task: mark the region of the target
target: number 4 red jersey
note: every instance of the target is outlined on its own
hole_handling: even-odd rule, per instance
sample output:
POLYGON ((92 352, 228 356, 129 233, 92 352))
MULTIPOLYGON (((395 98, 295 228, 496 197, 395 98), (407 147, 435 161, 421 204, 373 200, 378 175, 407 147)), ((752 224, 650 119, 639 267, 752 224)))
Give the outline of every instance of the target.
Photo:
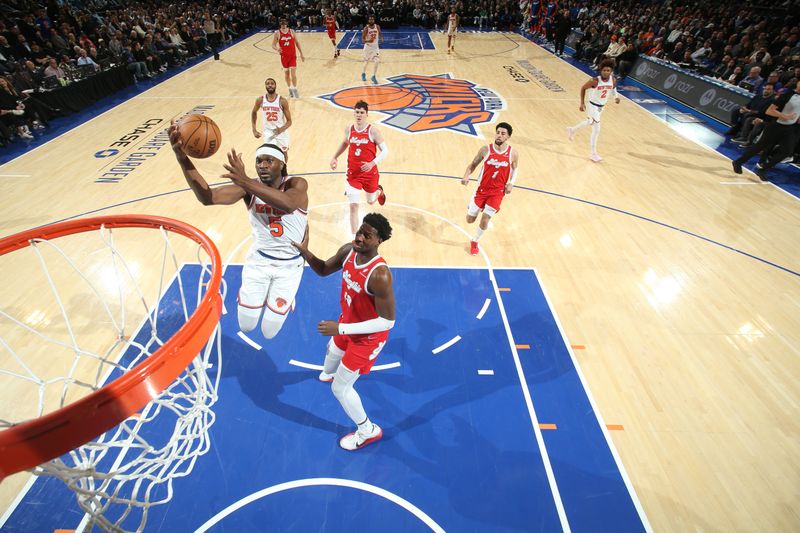
POLYGON ((503 189, 510 178, 511 170, 511 146, 508 144, 503 152, 499 152, 495 149, 494 142, 488 146, 488 152, 486 157, 483 162, 483 166, 478 191, 483 192, 503 189))
MULTIPOLYGON (((344 262, 342 270, 342 282, 340 303, 342 312, 339 319, 339 323, 355 323, 373 319, 379 316, 376 309, 373 295, 369 293, 367 288, 369 280, 376 268, 386 265, 384 260, 379 254, 363 265, 356 264, 356 251, 351 251, 344 262)), ((348 335, 355 341, 364 339, 370 342, 380 342, 388 339, 389 331, 368 334, 348 335)))
POLYGON ((282 60, 289 62, 296 61, 296 48, 294 35, 291 29, 285 33, 279 29, 279 49, 282 60))

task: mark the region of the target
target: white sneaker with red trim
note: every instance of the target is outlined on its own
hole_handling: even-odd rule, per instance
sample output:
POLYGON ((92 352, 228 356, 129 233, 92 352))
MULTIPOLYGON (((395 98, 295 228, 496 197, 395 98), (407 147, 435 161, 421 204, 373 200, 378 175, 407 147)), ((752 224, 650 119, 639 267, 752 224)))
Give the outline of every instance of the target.
POLYGON ((372 426, 372 431, 363 435, 360 429, 343 437, 339 440, 340 447, 349 451, 354 451, 379 440, 382 438, 382 430, 378 425, 373 423, 372 426))

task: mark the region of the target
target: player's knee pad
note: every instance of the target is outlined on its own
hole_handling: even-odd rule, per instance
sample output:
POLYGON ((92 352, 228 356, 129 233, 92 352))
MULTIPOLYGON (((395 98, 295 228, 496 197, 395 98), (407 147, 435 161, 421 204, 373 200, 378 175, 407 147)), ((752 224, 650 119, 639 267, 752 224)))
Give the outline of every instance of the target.
POLYGON ((377 190, 371 193, 366 193, 366 199, 367 203, 371 205, 372 204, 378 199, 379 194, 379 190, 377 190))
POLYGON ((274 312, 267 307, 265 309, 263 318, 261 322, 261 331, 265 339, 271 339, 275 337, 280 330, 286 318, 286 314, 279 314, 274 312))
POLYGON ((343 383, 335 378, 334 378, 331 385, 331 389, 335 397, 341 402, 345 398, 347 391, 353 386, 348 383, 343 383))
POLYGON ((468 222, 473 222, 479 213, 480 209, 475 202, 473 197, 468 205, 467 212, 468 222))
POLYGON ((340 402, 340 403, 344 401, 348 393, 352 388, 359 375, 359 371, 353 371, 344 366, 344 364, 340 364, 338 368, 332 384, 332 391, 334 395, 340 402))

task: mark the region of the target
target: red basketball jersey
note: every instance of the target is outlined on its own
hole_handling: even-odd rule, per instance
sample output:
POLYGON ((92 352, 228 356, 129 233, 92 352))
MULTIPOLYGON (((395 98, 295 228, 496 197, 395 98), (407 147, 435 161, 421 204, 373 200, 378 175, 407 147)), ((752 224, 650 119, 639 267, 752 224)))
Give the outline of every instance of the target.
POLYGON ((328 32, 331 33, 331 32, 335 32, 336 28, 336 21, 335 16, 327 15, 326 14, 325 21, 325 26, 328 32))
MULTIPOLYGON (((340 303, 342 312, 339 319, 339 323, 356 323, 377 318, 378 314, 375 307, 374 296, 369 293, 367 288, 370 277, 376 268, 386 264, 385 260, 378 254, 364 265, 357 265, 356 260, 356 251, 351 251, 345 260, 342 270, 342 283, 340 303)), ((349 335, 354 340, 369 338, 370 342, 378 342, 385 341, 388 337, 389 331, 367 334, 349 335)))
POLYGON ((296 49, 294 35, 290 29, 287 33, 283 33, 279 28, 279 45, 281 57, 286 60, 296 59, 296 49))
POLYGON ((377 147, 371 136, 371 123, 361 132, 357 131, 354 124, 350 126, 350 132, 348 138, 349 143, 348 162, 348 175, 358 174, 370 176, 377 175, 378 171, 377 165, 366 173, 361 173, 360 168, 363 163, 371 162, 375 159, 377 152, 377 147))
POLYGON ((483 167, 478 191, 483 191, 500 190, 504 188, 511 174, 511 146, 508 145, 503 153, 496 151, 493 143, 488 146, 488 153, 483 163, 483 167))

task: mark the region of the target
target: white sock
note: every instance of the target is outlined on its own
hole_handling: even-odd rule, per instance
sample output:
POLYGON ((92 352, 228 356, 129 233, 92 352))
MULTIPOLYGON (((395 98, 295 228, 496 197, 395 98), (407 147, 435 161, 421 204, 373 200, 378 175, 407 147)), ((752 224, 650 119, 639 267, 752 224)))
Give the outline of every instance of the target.
POLYGON ((374 429, 374 424, 367 418, 364 422, 358 425, 358 431, 363 435, 369 435, 374 429))
POLYGON ((597 153, 597 141, 599 136, 600 128, 600 123, 594 123, 591 134, 590 139, 591 152, 593 154, 597 153))
POLYGON ((485 230, 484 230, 479 227, 476 229, 476 233, 473 239, 474 242, 477 242, 483 234, 485 230))

